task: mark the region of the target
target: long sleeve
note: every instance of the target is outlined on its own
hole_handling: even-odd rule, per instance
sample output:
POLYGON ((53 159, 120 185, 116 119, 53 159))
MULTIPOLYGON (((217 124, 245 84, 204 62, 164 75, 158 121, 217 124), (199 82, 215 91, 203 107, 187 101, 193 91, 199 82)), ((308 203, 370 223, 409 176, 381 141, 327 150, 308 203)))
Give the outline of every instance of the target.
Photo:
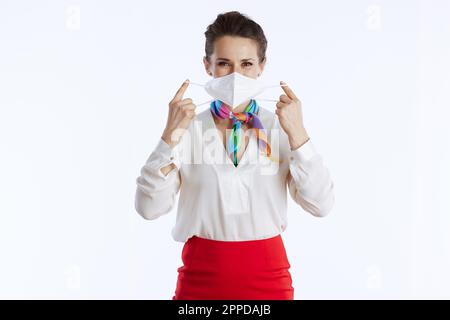
POLYGON ((290 150, 289 161, 289 172, 287 180, 289 191, 292 199, 306 211, 317 217, 324 217, 330 212, 334 204, 334 184, 332 180, 328 169, 323 163, 322 156, 316 152, 314 145, 309 139, 305 144, 294 150, 290 150))
POLYGON ((174 205, 177 194, 180 188, 181 180, 179 169, 180 165, 179 155, 177 151, 178 145, 172 149, 161 137, 156 147, 150 155, 140 172, 140 176, 136 178, 136 182, 137 186, 135 198, 135 209, 144 219, 153 220, 171 211, 174 205), (160 169, 170 164, 174 163, 176 167, 173 169, 165 176, 160 169))

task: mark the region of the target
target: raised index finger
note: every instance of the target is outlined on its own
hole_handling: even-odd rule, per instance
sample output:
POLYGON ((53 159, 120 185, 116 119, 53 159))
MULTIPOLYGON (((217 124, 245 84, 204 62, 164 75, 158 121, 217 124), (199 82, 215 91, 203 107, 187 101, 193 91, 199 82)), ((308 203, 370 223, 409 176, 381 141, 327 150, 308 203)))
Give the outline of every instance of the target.
POLYGON ((189 80, 188 79, 183 82, 183 83, 176 93, 173 99, 173 101, 180 101, 182 98, 189 84, 189 80))
POLYGON ((280 80, 280 84, 284 85, 282 87, 282 88, 288 97, 293 100, 298 100, 298 99, 292 90, 287 86, 285 82, 281 81, 280 80))

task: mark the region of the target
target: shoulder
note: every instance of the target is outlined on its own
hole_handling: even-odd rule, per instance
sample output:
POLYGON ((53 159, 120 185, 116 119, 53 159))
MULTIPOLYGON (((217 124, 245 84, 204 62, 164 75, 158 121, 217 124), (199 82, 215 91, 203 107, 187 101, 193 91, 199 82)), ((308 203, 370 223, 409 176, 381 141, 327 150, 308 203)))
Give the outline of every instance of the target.
MULTIPOLYGON (((258 117, 266 130, 269 139, 273 142, 272 138, 275 139, 274 134, 277 138, 276 139, 280 145, 280 148, 284 150, 284 151, 288 150, 289 146, 288 139, 287 135, 281 127, 278 117, 275 113, 266 107, 262 107, 260 104, 260 109, 258 117)), ((275 106, 272 108, 276 108, 275 106)))
POLYGON ((258 117, 266 130, 274 129, 279 127, 278 119, 275 113, 263 106, 259 105, 259 108, 258 117))
POLYGON ((201 122, 206 122, 211 115, 210 114, 211 112, 209 108, 206 108, 206 109, 196 114, 196 117, 195 115, 194 120, 203 121, 201 122))

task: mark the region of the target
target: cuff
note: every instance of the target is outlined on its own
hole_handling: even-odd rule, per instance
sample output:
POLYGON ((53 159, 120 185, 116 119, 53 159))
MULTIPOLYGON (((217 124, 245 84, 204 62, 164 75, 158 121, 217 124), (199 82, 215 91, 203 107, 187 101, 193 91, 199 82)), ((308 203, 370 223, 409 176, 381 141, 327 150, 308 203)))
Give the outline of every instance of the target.
POLYGON ((295 161, 304 162, 310 160, 313 156, 317 154, 316 150, 310 138, 307 142, 306 142, 301 146, 294 150, 291 150, 289 154, 289 158, 290 162, 295 161))
POLYGON ((178 144, 174 147, 173 148, 168 144, 161 138, 160 139, 155 149, 155 150, 162 158, 161 164, 158 169, 158 173, 161 177, 165 179, 168 177, 170 173, 166 175, 163 174, 160 169, 170 164, 170 163, 174 163, 178 171, 180 168, 180 161, 178 153, 178 148, 179 144, 178 144))

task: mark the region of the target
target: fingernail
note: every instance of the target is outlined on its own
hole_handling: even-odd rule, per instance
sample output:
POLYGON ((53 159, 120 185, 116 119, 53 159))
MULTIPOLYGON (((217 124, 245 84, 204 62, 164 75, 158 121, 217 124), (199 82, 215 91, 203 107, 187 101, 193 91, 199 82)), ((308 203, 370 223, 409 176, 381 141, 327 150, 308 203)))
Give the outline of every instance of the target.
POLYGON ((189 81, 189 79, 187 79, 183 82, 188 83, 189 81))
POLYGON ((280 81, 282 85, 283 84, 287 84, 283 81, 280 81))

